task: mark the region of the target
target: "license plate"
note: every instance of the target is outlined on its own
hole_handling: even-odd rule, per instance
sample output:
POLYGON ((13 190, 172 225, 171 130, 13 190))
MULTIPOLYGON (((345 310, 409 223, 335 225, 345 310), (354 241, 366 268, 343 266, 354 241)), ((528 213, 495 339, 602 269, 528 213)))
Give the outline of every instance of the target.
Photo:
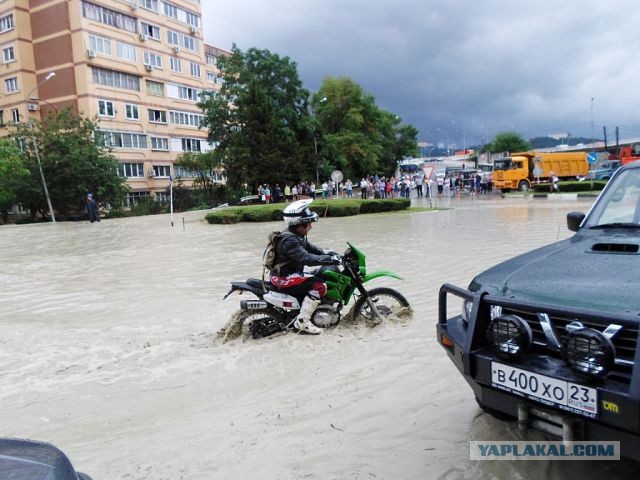
POLYGON ((597 393, 596 389, 542 375, 492 361, 492 387, 507 391, 516 395, 588 417, 595 418, 598 412, 597 393))

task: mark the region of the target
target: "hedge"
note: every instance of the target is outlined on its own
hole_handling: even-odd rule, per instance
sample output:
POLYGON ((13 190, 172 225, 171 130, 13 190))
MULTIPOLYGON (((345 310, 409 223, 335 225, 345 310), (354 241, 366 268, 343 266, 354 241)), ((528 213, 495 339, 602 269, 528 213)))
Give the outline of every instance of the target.
MULTIPOLYGON (((310 209, 315 212, 321 217, 339 217, 356 215, 360 213, 374 213, 406 209, 410 207, 410 200, 404 199, 378 199, 372 200, 350 199, 321 200, 315 201, 310 205, 310 209)), ((205 219, 211 224, 232 224, 244 221, 253 222, 281 221, 283 219, 282 212, 285 204, 275 204, 273 205, 257 205, 221 208, 206 215, 205 219)))
MULTIPOLYGON (((599 180, 592 181, 587 179, 582 181, 572 181, 558 182, 559 192, 588 192, 592 190, 597 191, 602 190, 607 183, 607 181, 599 180), (593 182, 593 188, 591 187, 593 182)), ((550 183, 542 183, 531 186, 535 192, 547 193, 551 193, 552 188, 550 183)))

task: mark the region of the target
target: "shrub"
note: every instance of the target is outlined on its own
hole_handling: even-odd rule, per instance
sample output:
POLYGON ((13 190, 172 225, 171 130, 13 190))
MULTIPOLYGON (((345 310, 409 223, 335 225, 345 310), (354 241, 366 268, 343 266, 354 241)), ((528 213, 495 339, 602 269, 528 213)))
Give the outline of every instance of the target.
MULTIPOLYGON (((558 183, 559 191, 562 192, 587 192, 592 190, 592 181, 587 179, 582 181, 567 181, 558 183)), ((531 186, 535 192, 546 193, 551 193, 551 183, 542 183, 531 186)), ((607 181, 597 180, 593 182, 593 190, 598 191, 603 189, 607 182, 607 181)))
MULTIPOLYGON (((334 200, 320 200, 312 203, 309 208, 321 217, 339 217, 356 215, 360 213, 371 213, 407 209, 410 205, 410 199, 383 199, 375 200, 338 199, 334 200)), ((272 204, 270 205, 255 205, 223 208, 207 214, 205 218, 210 224, 231 224, 243 221, 252 222, 282 221, 283 217, 282 211, 286 204, 272 204)))
POLYGON ((234 208, 225 208, 210 213, 205 216, 205 218, 209 224, 232 224, 239 223, 242 219, 242 210, 234 208))

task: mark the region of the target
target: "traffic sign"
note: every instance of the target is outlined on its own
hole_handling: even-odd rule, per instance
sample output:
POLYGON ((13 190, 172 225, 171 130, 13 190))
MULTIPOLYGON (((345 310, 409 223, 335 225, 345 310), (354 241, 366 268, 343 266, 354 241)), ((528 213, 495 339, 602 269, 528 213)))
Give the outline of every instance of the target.
POLYGON ((331 179, 336 183, 340 183, 343 179, 343 175, 341 171, 337 170, 334 170, 331 175, 331 179))
POLYGON ((588 152, 587 159, 589 164, 593 164, 597 163, 598 157, 596 152, 590 152, 589 154, 588 152))

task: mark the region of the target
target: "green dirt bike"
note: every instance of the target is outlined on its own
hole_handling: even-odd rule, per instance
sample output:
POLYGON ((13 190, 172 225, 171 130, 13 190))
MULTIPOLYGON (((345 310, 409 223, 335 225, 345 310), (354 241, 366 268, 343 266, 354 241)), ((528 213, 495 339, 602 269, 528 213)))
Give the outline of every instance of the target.
MULTIPOLYGON (((356 298, 352 314, 354 320, 363 319, 370 325, 374 325, 389 317, 403 318, 412 314, 408 302, 402 294, 394 289, 382 287, 367 290, 363 284, 380 277, 402 278, 390 271, 384 270, 367 273, 365 255, 349 243, 349 247, 341 257, 339 266, 321 268, 317 274, 322 276, 327 286, 327 292, 311 319, 313 324, 321 328, 333 327, 343 319, 342 311, 352 298, 356 298)), ((239 303, 241 308, 227 328, 233 323, 233 333, 225 334, 225 338, 239 335, 242 328, 246 327, 254 338, 264 337, 280 332, 294 329, 293 322, 299 311, 304 295, 296 297, 285 293, 267 281, 249 278, 244 282, 231 282, 231 288, 224 298, 225 299, 234 292, 254 294, 257 299, 243 300, 239 303)))

